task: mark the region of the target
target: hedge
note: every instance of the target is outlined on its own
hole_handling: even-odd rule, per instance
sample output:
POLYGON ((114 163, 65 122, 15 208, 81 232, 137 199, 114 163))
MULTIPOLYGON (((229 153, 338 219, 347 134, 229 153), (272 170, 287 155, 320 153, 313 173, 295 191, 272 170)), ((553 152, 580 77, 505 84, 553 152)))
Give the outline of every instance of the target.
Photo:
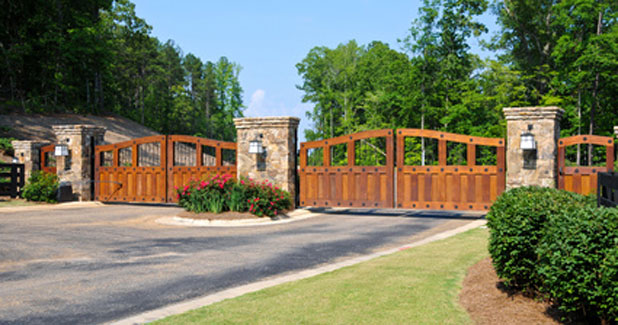
POLYGON ((522 187, 507 191, 497 199, 487 216, 490 232, 489 251, 492 257, 495 270, 509 287, 546 298, 553 302, 569 321, 584 319, 590 323, 618 323, 618 208, 597 208, 593 197, 587 197, 572 193, 553 189, 534 187, 522 187))

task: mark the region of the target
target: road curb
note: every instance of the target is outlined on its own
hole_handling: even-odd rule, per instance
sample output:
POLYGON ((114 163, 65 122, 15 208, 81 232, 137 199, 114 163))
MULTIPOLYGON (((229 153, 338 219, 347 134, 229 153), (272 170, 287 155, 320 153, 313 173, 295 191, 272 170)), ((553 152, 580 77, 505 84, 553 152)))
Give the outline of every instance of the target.
POLYGON ((87 201, 85 202, 72 202, 53 204, 46 204, 25 206, 9 207, 0 207, 0 212, 11 212, 34 211, 46 210, 69 209, 75 208, 96 207, 102 206, 106 205, 97 201, 87 201))
POLYGON ((418 241, 395 248, 353 258, 343 261, 314 268, 278 277, 271 279, 263 280, 225 290, 190 300, 174 304, 109 323, 115 325, 141 324, 158 320, 173 315, 182 313, 225 300, 281 284, 311 277, 324 273, 329 272, 345 267, 357 264, 379 257, 392 254, 399 251, 419 246, 447 238, 466 231, 482 226, 486 224, 486 219, 473 221, 460 227, 439 233, 418 241))
POLYGON ((269 218, 237 220, 204 220, 179 217, 180 216, 163 217, 155 220, 156 223, 166 225, 192 227, 235 227, 258 226, 265 226, 289 223, 295 221, 306 219, 316 216, 317 214, 305 209, 298 209, 287 213, 288 218, 273 221, 269 218))

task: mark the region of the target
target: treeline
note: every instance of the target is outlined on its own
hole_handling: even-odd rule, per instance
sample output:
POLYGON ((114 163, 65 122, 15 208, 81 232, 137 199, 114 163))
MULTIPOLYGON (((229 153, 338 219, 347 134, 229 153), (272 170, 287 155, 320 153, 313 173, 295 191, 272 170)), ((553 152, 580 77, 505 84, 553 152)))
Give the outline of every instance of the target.
POLYGON ((421 128, 484 136, 505 136, 506 123, 501 108, 513 106, 561 106, 566 112, 562 122, 562 135, 589 134, 610 135, 618 120, 618 2, 611 0, 517 0, 488 2, 484 0, 425 0, 419 12, 421 16, 413 22, 408 37, 401 41, 402 51, 395 50, 380 41, 363 46, 351 41, 334 48, 314 47, 296 67, 304 82, 297 87, 304 92, 303 101, 314 103, 314 110, 308 113, 314 128, 306 132, 308 140, 327 138, 364 130, 387 128, 421 128), (494 10, 501 29, 485 47, 498 53, 494 59, 482 60, 470 51, 470 38, 487 32, 487 28, 477 18, 488 10, 494 10))
POLYGON ((193 54, 184 55, 181 49, 170 40, 164 43, 151 35, 151 27, 142 19, 136 16, 134 4, 127 0, 0 0, 0 49, 2 58, 0 62, 0 99, 5 109, 10 108, 28 112, 66 112, 100 114, 116 114, 127 117, 162 133, 168 134, 175 133, 195 135, 232 141, 235 137, 232 118, 242 116, 242 90, 238 78, 240 66, 224 57, 215 62, 203 62, 193 54))

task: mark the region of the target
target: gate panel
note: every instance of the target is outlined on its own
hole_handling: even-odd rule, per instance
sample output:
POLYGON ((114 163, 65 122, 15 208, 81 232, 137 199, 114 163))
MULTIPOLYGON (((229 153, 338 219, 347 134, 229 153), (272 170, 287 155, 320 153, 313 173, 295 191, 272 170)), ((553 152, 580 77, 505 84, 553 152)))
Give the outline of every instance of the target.
POLYGON ((608 172, 613 171, 614 163, 614 140, 612 137, 589 135, 579 135, 559 139, 558 148, 558 165, 559 169, 558 184, 558 188, 561 189, 585 195, 591 194, 596 192, 597 188, 598 172, 608 172), (605 166, 566 166, 566 148, 577 144, 586 144, 604 146, 606 149, 605 166))
POLYGON ((166 203, 167 188, 166 177, 166 136, 151 136, 114 144, 106 145, 99 145, 95 147, 95 199, 101 201, 166 203))
POLYGON ((40 169, 47 173, 56 174, 56 159, 54 155, 55 145, 51 144, 52 145, 45 146, 40 148, 40 169))
POLYGON ((300 154, 300 206, 329 207, 369 207, 390 208, 394 207, 393 198, 394 143, 392 130, 375 130, 362 132, 324 140, 301 143, 300 154), (374 165, 363 166, 358 163, 369 155, 364 152, 360 152, 363 157, 357 157, 357 151, 365 144, 373 145, 368 139, 372 138, 384 138, 384 151, 377 147, 373 153, 376 157, 374 165), (342 146, 346 149, 338 152, 334 149, 342 146), (344 156, 348 162, 342 162, 344 156), (308 154, 309 150, 313 150, 312 154, 308 154), (321 149, 322 157, 318 155, 321 149))
POLYGON ((235 178, 237 174, 236 162, 237 152, 236 143, 212 140, 196 137, 181 135, 169 135, 167 142, 167 198, 168 202, 177 202, 177 196, 175 188, 184 186, 192 180, 200 180, 215 174, 228 174, 235 178))
MULTIPOLYGON (((397 129, 397 208, 426 209, 464 210, 488 210, 492 203, 505 189, 505 139, 468 136, 430 130, 410 129, 397 129), (419 137, 427 139, 436 139, 438 143, 437 148, 438 154, 436 165, 405 165, 406 156, 405 137, 419 137), (465 164, 448 164, 447 142, 465 144, 466 152, 465 164), (496 148, 495 165, 477 165, 476 158, 477 146, 488 146, 496 148)), ((420 155, 418 151, 412 154, 420 155)))

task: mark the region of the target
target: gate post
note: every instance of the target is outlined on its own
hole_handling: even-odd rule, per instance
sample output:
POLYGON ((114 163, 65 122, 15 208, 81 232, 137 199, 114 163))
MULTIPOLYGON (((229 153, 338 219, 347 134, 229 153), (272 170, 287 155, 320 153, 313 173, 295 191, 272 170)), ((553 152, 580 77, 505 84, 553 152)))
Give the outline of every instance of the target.
POLYGON ((26 182, 30 177, 32 172, 40 169, 40 148, 44 146, 49 144, 49 142, 40 141, 20 140, 16 140, 11 142, 14 149, 14 157, 18 159, 20 164, 24 164, 24 177, 26 182))
POLYGON ((560 134, 560 128, 559 121, 564 112, 560 107, 514 107, 503 109, 507 124, 507 149, 506 160, 507 168, 506 185, 507 189, 523 186, 536 186, 556 188, 558 172, 557 157, 557 144, 560 134), (520 147, 521 135, 525 132, 533 133, 536 144, 536 150, 524 152, 520 147))
POLYGON ((297 130, 300 119, 295 117, 261 117, 257 118, 236 118, 234 121, 237 131, 237 177, 249 177, 259 181, 266 180, 290 192, 293 203, 296 192, 296 170, 297 130), (257 139, 262 142, 265 154, 249 154, 249 142, 257 139))
POLYGON ((70 184, 72 188, 73 199, 81 201, 86 201, 93 200, 92 190, 93 186, 92 182, 94 174, 93 166, 94 162, 94 146, 103 143, 104 136, 106 129, 95 125, 55 125, 53 128, 56 138, 57 144, 63 144, 68 146, 69 156, 65 157, 59 157, 57 164, 57 174, 61 184, 70 184))

